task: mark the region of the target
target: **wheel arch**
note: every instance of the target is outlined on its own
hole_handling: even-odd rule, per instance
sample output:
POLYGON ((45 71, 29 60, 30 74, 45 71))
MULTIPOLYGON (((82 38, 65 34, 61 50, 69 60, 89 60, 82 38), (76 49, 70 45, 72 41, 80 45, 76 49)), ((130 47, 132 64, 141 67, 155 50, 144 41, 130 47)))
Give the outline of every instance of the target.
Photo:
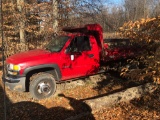
POLYGON ((42 72, 46 72, 49 73, 54 76, 54 77, 56 81, 60 81, 62 76, 60 70, 59 66, 56 64, 44 64, 46 65, 41 65, 29 67, 25 69, 23 75, 26 76, 26 91, 29 91, 29 85, 30 79, 29 78, 34 74, 42 72))

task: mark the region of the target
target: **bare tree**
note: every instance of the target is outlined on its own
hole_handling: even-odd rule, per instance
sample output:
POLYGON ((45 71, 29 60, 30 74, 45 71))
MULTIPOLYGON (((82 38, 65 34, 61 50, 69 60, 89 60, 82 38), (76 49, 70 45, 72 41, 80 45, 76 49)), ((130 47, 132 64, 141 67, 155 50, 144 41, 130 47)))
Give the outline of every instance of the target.
POLYGON ((54 32, 56 32, 57 34, 58 30, 58 1, 57 0, 53 0, 52 2, 53 8, 53 28, 54 32))
POLYGON ((25 48, 24 45, 25 47, 25 21, 23 17, 24 17, 24 2, 25 4, 24 0, 17 0, 17 7, 22 17, 21 18, 19 25, 19 29, 20 41, 22 45, 22 49, 24 52, 25 48))
POLYGON ((126 20, 133 20, 133 21, 137 20, 141 18, 145 18, 158 16, 160 13, 160 1, 158 0, 133 0, 135 1, 131 0, 124 0, 124 5, 126 17, 126 20))

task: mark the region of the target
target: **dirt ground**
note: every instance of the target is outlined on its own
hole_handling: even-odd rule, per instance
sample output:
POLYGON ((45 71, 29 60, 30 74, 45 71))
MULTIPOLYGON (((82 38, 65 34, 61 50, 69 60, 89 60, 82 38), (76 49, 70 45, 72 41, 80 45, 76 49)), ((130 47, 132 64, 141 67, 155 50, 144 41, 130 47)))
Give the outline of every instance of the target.
POLYGON ((114 106, 110 108, 103 108, 94 112, 91 109, 88 105, 84 103, 84 101, 90 99, 99 97, 104 96, 108 94, 116 92, 126 88, 138 85, 138 83, 120 78, 115 75, 110 74, 106 73, 107 74, 92 76, 84 80, 80 80, 61 84, 58 85, 58 89, 55 95, 49 99, 38 101, 34 100, 30 97, 29 93, 20 93, 11 91, 6 88, 6 93, 5 95, 2 82, 0 79, 0 104, 1 102, 0 109, 0 118, 3 120, 5 115, 4 112, 4 104, 6 104, 6 116, 7 120, 65 120, 160 120, 160 87, 154 93, 146 95, 142 98, 133 100, 128 103, 122 103, 114 106), (5 99, 6 102, 4 102, 4 97, 5 99))

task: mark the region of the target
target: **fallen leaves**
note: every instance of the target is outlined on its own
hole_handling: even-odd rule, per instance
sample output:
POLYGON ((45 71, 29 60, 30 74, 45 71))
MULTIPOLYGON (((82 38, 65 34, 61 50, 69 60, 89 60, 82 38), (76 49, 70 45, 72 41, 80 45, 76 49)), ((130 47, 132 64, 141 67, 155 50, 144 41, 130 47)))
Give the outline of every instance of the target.
MULTIPOLYGON (((147 119, 151 120, 156 119, 160 119, 160 107, 159 109, 160 101, 160 89, 157 89, 154 93, 145 95, 143 98, 133 100, 129 103, 121 103, 117 105, 110 108, 103 108, 98 111, 94 112, 91 112, 86 106, 83 102, 84 99, 88 99, 93 97, 98 96, 118 90, 122 88, 128 84, 128 81, 123 80, 110 76, 106 73, 106 78, 101 80, 104 80, 101 84, 99 79, 97 85, 98 86, 100 86, 95 89, 96 83, 90 82, 87 81, 86 85, 81 86, 77 86, 73 88, 68 89, 64 89, 57 95, 48 99, 40 101, 35 101, 30 98, 29 99, 27 94, 14 92, 7 89, 6 91, 7 93, 7 107, 8 115, 7 113, 8 120, 16 119, 17 120, 35 119, 39 120, 43 118, 45 120, 51 119, 54 120, 62 120, 76 116, 80 114, 89 112, 91 114, 89 114, 79 119, 82 120, 110 120, 108 119, 115 120, 130 119, 134 120, 147 119), (101 86, 99 85, 102 84, 101 86)), ((2 90, 0 86, 0 97, 3 98, 3 88, 2 90)), ((96 77, 92 77, 92 80, 95 80, 100 77, 94 76, 96 77)), ((0 107, 0 111, 3 111, 3 107, 1 105, 0 107)), ((3 118, 3 112, 1 112, 0 117, 3 118)), ((0 103, 3 103, 3 99, 0 99, 0 103)))

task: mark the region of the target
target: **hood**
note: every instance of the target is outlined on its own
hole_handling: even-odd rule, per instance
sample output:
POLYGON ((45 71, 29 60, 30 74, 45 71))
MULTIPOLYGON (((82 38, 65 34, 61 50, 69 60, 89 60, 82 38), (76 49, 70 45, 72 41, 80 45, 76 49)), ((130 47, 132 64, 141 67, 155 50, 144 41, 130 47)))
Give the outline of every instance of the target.
POLYGON ((17 64, 27 62, 25 61, 30 61, 36 59, 43 59, 41 58, 45 57, 51 53, 52 52, 45 50, 40 49, 36 50, 32 50, 19 53, 13 55, 7 58, 6 62, 9 63, 17 64))

